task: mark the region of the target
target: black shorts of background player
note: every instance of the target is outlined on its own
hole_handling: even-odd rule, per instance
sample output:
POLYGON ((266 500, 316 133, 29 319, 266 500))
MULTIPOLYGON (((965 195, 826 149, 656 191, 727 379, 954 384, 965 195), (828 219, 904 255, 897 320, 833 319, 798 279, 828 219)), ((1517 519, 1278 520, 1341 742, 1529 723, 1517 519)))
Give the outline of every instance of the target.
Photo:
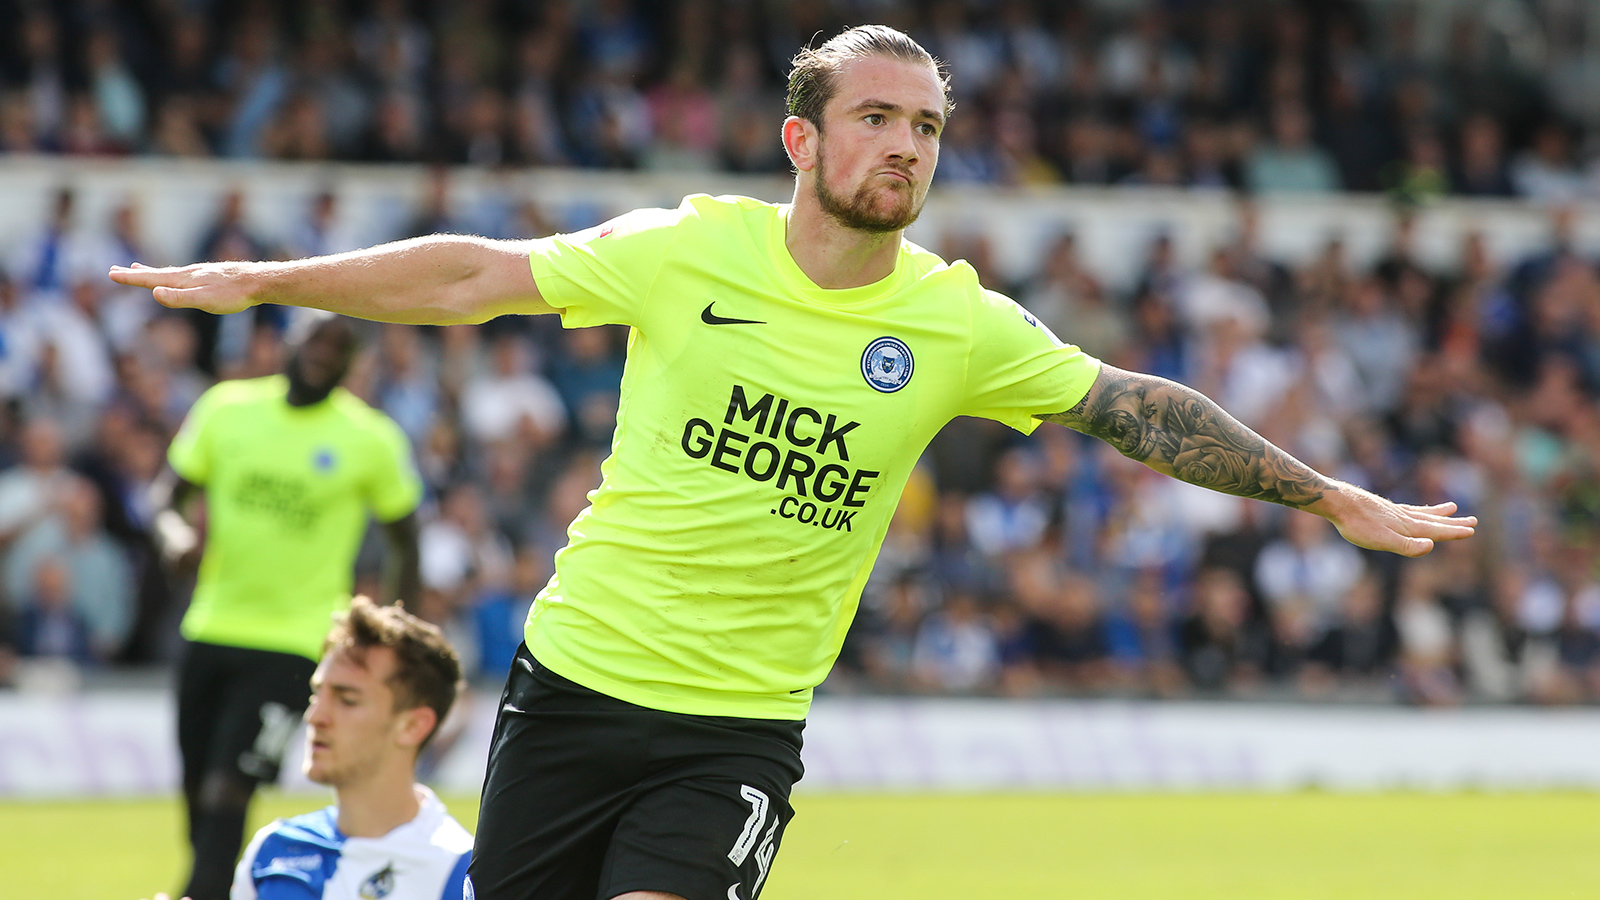
POLYGON ((308 704, 308 684, 317 662, 301 655, 189 641, 178 671, 178 736, 182 767, 182 782, 194 865, 186 897, 225 896, 241 844, 248 802, 258 784, 276 782, 286 749, 308 704))

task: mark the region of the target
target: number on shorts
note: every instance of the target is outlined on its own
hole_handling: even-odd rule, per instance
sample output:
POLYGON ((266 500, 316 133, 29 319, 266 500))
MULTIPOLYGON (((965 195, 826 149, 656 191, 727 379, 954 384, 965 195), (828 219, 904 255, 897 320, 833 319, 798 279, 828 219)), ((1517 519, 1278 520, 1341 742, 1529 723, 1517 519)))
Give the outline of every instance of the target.
POLYGON ((296 729, 301 721, 301 717, 282 704, 270 701, 262 704, 259 711, 262 726, 252 746, 252 753, 275 764, 280 764, 296 729))
POLYGON ((774 815, 772 823, 756 853, 758 869, 757 877, 751 889, 751 897, 756 898, 768 872, 776 851, 775 839, 779 824, 779 815, 774 815))
POLYGON ((282 704, 269 701, 260 706, 259 713, 262 725, 251 748, 238 756, 237 764, 241 772, 259 778, 276 778, 284 754, 302 718, 282 704))
POLYGON ((735 844, 728 854, 728 858, 736 866, 743 864, 756 843, 770 805, 770 800, 764 792, 747 785, 740 785, 740 796, 752 805, 752 809, 735 844))

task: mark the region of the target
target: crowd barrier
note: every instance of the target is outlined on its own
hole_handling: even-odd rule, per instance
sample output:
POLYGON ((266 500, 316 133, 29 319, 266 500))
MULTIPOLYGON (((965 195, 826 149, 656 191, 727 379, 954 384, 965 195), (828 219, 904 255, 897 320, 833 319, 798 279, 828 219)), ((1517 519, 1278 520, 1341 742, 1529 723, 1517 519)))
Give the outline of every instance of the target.
MULTIPOLYGON (((1600 709, 1469 708, 1432 710, 1366 705, 1038 700, 990 700, 832 696, 818 698, 805 731, 803 791, 932 791, 1009 790, 1121 791, 1444 790, 1600 789, 1600 709)), ((66 696, 0 694, 0 799, 156 795, 174 792, 179 781, 171 694, 152 689, 85 692, 66 696)), ((445 791, 476 792, 480 787, 497 697, 485 690, 468 697, 459 733, 430 769, 428 780, 445 791)), ((302 741, 297 735, 285 767, 285 790, 313 790, 299 773, 302 741)))

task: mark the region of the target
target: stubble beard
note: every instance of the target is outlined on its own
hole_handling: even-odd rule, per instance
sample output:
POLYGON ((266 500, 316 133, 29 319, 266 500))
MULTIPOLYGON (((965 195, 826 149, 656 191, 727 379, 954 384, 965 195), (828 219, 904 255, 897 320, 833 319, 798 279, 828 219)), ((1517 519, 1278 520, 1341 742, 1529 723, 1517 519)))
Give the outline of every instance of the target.
POLYGON ((319 771, 314 765, 312 751, 308 741, 302 767, 302 771, 306 778, 314 783, 337 789, 344 787, 369 778, 382 767, 382 755, 371 750, 370 746, 368 755, 351 758, 335 759, 325 763, 319 771))
POLYGON ((376 760, 370 759, 345 760, 341 765, 327 767, 320 771, 315 771, 308 763, 303 772, 309 781, 331 788, 339 789, 370 777, 379 767, 376 760))
POLYGON ((918 219, 923 205, 915 195, 913 186, 907 183, 904 191, 894 191, 900 201, 884 211, 875 200, 876 189, 863 182, 848 198, 832 192, 828 187, 825 165, 819 157, 815 172, 814 193, 822 211, 845 227, 854 230, 877 234, 885 234, 904 230, 918 219))
POLYGON ((339 785, 341 773, 330 767, 325 767, 320 770, 314 766, 308 757, 301 773, 310 781, 317 784, 329 787, 337 788, 339 785))

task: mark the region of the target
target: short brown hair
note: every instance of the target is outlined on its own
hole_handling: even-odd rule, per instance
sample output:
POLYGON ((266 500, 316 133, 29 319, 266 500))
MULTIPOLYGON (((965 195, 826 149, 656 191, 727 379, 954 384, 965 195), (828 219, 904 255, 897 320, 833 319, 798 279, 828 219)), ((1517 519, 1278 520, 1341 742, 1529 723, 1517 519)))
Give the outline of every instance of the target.
POLYGON ((386 646, 396 655, 396 669, 387 682, 394 694, 396 712, 426 706, 435 711, 438 721, 418 749, 426 746, 445 719, 462 685, 461 666, 457 655, 438 627, 410 614, 398 605, 379 606, 365 596, 355 596, 348 611, 334 615, 334 624, 324 643, 323 656, 334 650, 342 650, 358 663, 364 663, 367 649, 386 646))
POLYGON ((955 107, 950 97, 950 77, 946 67, 910 36, 889 26, 873 24, 850 28, 815 48, 805 47, 793 58, 786 99, 788 114, 810 121, 821 131, 824 109, 836 92, 835 76, 846 61, 867 57, 885 57, 934 68, 944 95, 946 116, 955 107))

